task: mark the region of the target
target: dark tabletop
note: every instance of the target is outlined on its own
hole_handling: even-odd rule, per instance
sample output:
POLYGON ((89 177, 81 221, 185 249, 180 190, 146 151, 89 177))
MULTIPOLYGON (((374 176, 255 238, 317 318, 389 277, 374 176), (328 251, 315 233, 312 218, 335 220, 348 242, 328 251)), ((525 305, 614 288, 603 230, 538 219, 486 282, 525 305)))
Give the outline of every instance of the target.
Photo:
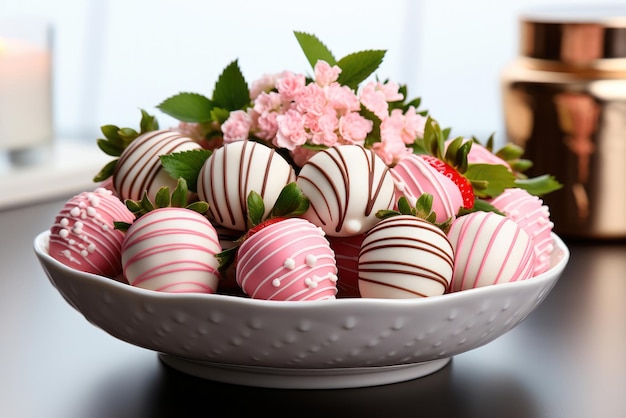
POLYGON ((440 372, 412 381, 370 388, 334 390, 289 390, 263 389, 225 384, 194 378, 168 368, 159 361, 156 353, 119 341, 89 323, 64 301, 47 279, 34 254, 32 245, 35 234, 48 229, 66 198, 0 212, 1 255, 0 274, 0 416, 15 418, 179 417, 194 416, 276 416, 473 417, 562 417, 566 418, 589 417, 612 418, 626 417, 626 243, 565 240, 571 250, 571 259, 560 280, 544 302, 520 326, 485 346, 457 356, 440 372))

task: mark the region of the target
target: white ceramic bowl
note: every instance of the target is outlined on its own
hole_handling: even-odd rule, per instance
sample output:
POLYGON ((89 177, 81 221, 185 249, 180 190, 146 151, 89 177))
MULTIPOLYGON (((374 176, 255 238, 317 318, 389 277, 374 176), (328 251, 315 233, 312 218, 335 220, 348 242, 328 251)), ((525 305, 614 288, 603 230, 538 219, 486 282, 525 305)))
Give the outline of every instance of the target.
POLYGON ((136 288, 104 277, 72 270, 48 255, 47 246, 49 235, 47 231, 39 234, 34 241, 34 250, 49 279, 65 299, 90 322, 118 339, 157 352, 163 362, 185 373, 222 382, 274 388, 341 388, 379 385, 407 380, 430 374, 445 366, 452 356, 482 346, 515 327, 542 302, 559 278, 569 260, 569 250, 559 237, 553 234, 555 248, 552 255, 551 267, 547 272, 528 280, 490 286, 421 299, 392 300, 380 299, 341 299, 325 301, 293 302, 265 301, 218 294, 170 294, 136 288))

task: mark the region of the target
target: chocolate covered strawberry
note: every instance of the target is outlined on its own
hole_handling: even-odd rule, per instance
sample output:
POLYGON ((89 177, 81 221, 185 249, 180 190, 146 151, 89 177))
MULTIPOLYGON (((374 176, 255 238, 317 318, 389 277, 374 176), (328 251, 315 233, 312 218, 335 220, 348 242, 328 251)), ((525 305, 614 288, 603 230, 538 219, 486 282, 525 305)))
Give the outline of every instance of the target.
POLYGON ((462 176, 454 167, 442 160, 434 156, 427 155, 420 156, 424 159, 434 168, 440 173, 449 178, 460 190, 463 200, 463 208, 470 209, 474 206, 475 197, 472 185, 469 180, 462 176))
POLYGON ((337 270, 334 254, 322 230, 308 220, 299 217, 308 207, 308 201, 294 182, 284 187, 268 217, 262 216, 265 212, 262 198, 254 191, 250 193, 247 200, 250 226, 240 245, 236 250, 236 279, 242 290, 252 298, 270 300, 295 301, 334 299, 337 292, 337 270))
POLYGON ((177 292, 215 293, 220 278, 218 260, 215 255, 221 251, 218 235, 214 227, 203 214, 209 206, 204 202, 196 202, 190 205, 186 203, 187 188, 185 180, 179 179, 177 187, 170 198, 168 187, 164 187, 157 193, 154 204, 145 194, 141 202, 127 200, 127 207, 136 214, 137 218, 132 224, 118 223, 116 227, 126 231, 122 245, 122 263, 124 275, 130 284, 147 289, 168 292, 177 292))
MULTIPOLYGON (((99 147, 107 154, 118 158, 109 163, 95 176, 94 181, 99 182, 112 177, 112 184, 118 197, 122 200, 141 200, 145 191, 150 199, 154 199, 160 188, 164 186, 172 188, 176 187, 177 177, 170 176, 161 162, 160 156, 194 150, 203 151, 210 156, 210 151, 202 149, 201 145, 177 131, 171 130, 160 130, 157 121, 143 110, 140 133, 130 128, 122 128, 112 125, 105 125, 101 129, 106 138, 98 140, 99 147)), ((195 194, 189 193, 188 201, 195 199, 195 194)))
POLYGON ((383 219, 367 232, 361 246, 358 265, 359 287, 361 297, 370 298, 414 298, 441 295, 446 291, 452 279, 454 264, 454 253, 452 245, 444 232, 448 224, 435 224, 436 215, 430 210, 432 203, 432 196, 424 193, 417 201, 415 207, 411 207, 405 197, 401 198, 398 205, 400 211, 379 211, 378 215, 383 219))

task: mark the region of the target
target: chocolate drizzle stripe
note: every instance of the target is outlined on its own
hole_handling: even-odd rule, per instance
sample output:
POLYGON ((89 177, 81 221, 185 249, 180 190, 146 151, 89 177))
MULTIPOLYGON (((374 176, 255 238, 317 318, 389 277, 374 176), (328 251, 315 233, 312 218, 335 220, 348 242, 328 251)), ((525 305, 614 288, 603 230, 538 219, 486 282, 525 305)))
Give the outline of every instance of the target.
MULTIPOLYGON (((389 174, 389 168, 385 165, 381 176, 376 186, 376 190, 373 191, 376 178, 375 176, 377 159, 374 151, 363 148, 362 149, 368 162, 369 169, 368 178, 368 195, 369 199, 365 209, 365 215, 369 216, 374 208, 374 205, 380 195, 385 179, 389 174)), ((388 206, 392 202, 387 202, 388 206)), ((391 200, 393 200, 393 196, 392 194, 391 200)))
POLYGON ((131 142, 124 151, 116 164, 113 175, 114 183, 114 187, 121 196, 132 198, 130 195, 130 189, 127 190, 127 180, 131 173, 133 167, 137 164, 141 157, 138 158, 135 151, 146 142, 159 135, 160 135, 166 131, 159 130, 157 131, 149 132, 131 142), (134 164, 128 166, 128 162, 131 157, 138 159, 134 164), (125 171, 121 171, 123 167, 125 171))
POLYGON ((416 278, 423 278, 435 281, 446 287, 448 286, 448 282, 444 276, 436 271, 425 267, 419 264, 397 261, 389 262, 391 261, 386 260, 359 262, 359 274, 366 273, 379 273, 400 274, 412 276, 416 278), (407 267, 404 269, 399 267, 407 267))
POLYGON ((350 200, 351 181, 349 173, 348 166, 346 159, 340 148, 334 148, 336 154, 336 157, 326 150, 327 154, 330 155, 340 171, 343 179, 344 193, 344 201, 340 202, 340 196, 338 192, 338 188, 333 183, 333 187, 339 211, 339 216, 335 231, 337 232, 341 231, 346 218, 348 204, 350 200))
POLYGON ((140 189, 141 190, 140 195, 145 190, 149 189, 153 184, 158 176, 164 169, 161 163, 159 156, 172 154, 186 144, 193 142, 181 134, 170 134, 166 140, 162 141, 159 147, 154 150, 153 156, 151 159, 152 163, 152 167, 150 167, 150 171, 146 174, 146 180, 140 189))
MULTIPOLYGON (((419 250, 436 256, 444 260, 452 269, 454 265, 454 261, 450 256, 451 252, 447 253, 444 249, 438 247, 427 241, 408 238, 409 237, 399 238, 400 239, 412 241, 407 243, 400 243, 394 242, 390 244, 385 244, 382 239, 374 242, 370 242, 361 249, 360 253, 360 257, 365 255, 372 251, 379 250, 377 249, 391 248, 395 249, 403 248, 411 250, 419 250)), ((396 241, 399 237, 392 237, 385 240, 392 240, 396 241)))
MULTIPOLYGON (((252 141, 244 141, 243 146, 239 160, 239 171, 238 175, 239 183, 238 187, 239 201, 239 215, 246 219, 247 196, 246 192, 250 189, 251 168, 256 146, 256 143, 252 141), (251 150, 248 152, 249 145, 251 150)), ((235 225, 234 213, 235 212, 231 211, 231 223, 235 225)))
MULTIPOLYGON (((332 214, 329 203, 319 186, 307 177, 301 174, 298 178, 298 182, 302 182, 305 181, 311 185, 317 192, 321 196, 326 207, 326 211, 330 214, 331 221, 332 219, 332 214)), ((315 204, 317 200, 315 199, 310 199, 309 209, 313 211, 317 220, 324 226, 326 225, 325 218, 321 216, 320 211, 315 204)), ((311 194, 309 193, 309 199, 311 194)))
POLYGON ((379 223, 370 230, 368 239, 364 240, 360 252, 363 254, 375 248, 406 246, 410 248, 421 249, 444 258, 449 265, 454 266, 453 256, 453 247, 443 232, 433 225, 423 222, 418 223, 409 221, 405 222, 384 223, 379 223), (377 233, 387 233, 387 229, 398 227, 419 228, 427 231, 431 231, 441 237, 449 245, 448 249, 436 246, 432 241, 406 236, 397 236, 389 235, 378 238, 376 236, 377 233), (407 240, 421 245, 398 244, 397 242, 387 245, 382 243, 389 240, 407 240))
MULTIPOLYGON (((143 173, 143 181, 137 190, 139 197, 136 199, 140 199, 143 194, 144 190, 149 190, 159 174, 163 169, 159 157, 159 155, 169 154, 174 152, 188 140, 180 134, 170 134, 161 138, 160 141, 149 149, 150 154, 146 153, 144 157, 145 163, 142 169, 143 173)), ((139 179, 141 176, 137 176, 139 179)))
POLYGON ((412 290, 399 286, 379 281, 366 278, 359 276, 359 280, 370 283, 395 289, 415 295, 419 297, 425 297, 428 295, 418 292, 416 292, 412 290))

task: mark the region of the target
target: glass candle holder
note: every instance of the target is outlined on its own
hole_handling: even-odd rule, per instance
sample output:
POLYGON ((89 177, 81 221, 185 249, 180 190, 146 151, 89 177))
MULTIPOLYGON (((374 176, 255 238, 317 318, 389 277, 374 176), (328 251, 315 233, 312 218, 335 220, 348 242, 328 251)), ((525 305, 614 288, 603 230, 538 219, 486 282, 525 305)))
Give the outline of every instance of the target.
POLYGON ((16 19, 14 20, 0 20, 0 151, 21 152, 52 142, 54 136, 53 129, 52 94, 52 27, 48 22, 26 19, 16 19))

